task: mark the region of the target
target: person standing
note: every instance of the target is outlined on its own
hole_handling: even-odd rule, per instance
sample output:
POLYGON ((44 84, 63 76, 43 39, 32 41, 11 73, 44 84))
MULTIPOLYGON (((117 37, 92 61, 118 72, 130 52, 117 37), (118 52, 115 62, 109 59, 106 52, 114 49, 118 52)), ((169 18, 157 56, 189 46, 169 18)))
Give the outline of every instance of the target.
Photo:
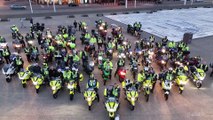
POLYGON ((32 26, 33 24, 33 18, 30 18, 30 22, 32 26))
POLYGON ((10 62, 10 57, 11 53, 9 49, 10 48, 7 48, 3 50, 2 54, 5 59, 6 63, 9 64, 10 62))
POLYGON ((77 24, 76 19, 73 24, 75 28, 76 30, 77 28, 77 24))
POLYGON ((24 23, 24 18, 20 18, 21 26, 21 28, 25 28, 24 23))

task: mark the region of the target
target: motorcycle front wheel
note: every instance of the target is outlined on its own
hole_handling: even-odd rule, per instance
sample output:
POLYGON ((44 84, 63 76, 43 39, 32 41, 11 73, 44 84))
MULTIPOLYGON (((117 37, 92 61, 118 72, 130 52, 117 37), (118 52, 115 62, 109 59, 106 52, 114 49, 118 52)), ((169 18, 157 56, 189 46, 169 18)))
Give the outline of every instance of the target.
POLYGON ((22 87, 25 88, 26 88, 26 84, 22 84, 22 87))
POLYGON ((36 89, 36 93, 38 94, 39 93, 39 89, 36 89))
POLYGON ((182 94, 183 92, 184 91, 179 88, 179 94, 182 94))
POLYGON ((91 111, 91 106, 88 106, 88 110, 91 111))
POLYGON ((167 102, 169 95, 168 94, 164 94, 165 99, 167 102))
POLYGON ((72 101, 74 97, 74 94, 70 94, 70 101, 72 101))
POLYGON ((196 82, 196 86, 198 89, 202 87, 202 83, 198 82, 196 82))
POLYGON ((131 110, 134 111, 135 106, 131 105, 131 110))
POLYGON ((57 93, 55 93, 54 95, 53 93, 53 98, 56 99, 57 97, 57 93))
POLYGON ((9 82, 7 83, 11 82, 12 79, 10 78, 6 78, 6 82, 9 82))
POLYGON ((146 99, 146 102, 150 101, 149 100, 149 95, 147 94, 145 95, 146 99))

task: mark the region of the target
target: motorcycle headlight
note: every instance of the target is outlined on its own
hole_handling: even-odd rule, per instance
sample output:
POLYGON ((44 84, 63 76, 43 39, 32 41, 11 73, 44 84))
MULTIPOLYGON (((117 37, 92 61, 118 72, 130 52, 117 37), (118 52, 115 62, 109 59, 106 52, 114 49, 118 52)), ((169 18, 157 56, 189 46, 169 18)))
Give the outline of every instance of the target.
POLYGON ((52 86, 52 90, 56 90, 56 86, 52 86))
POLYGON ((142 51, 137 52, 140 54, 142 54, 142 51))
POLYGON ((126 75, 126 73, 122 71, 121 72, 120 74, 124 76, 126 75))
POLYGON ((33 44, 33 41, 31 40, 28 41, 29 44, 33 44))
POLYGON ((132 55, 132 52, 130 52, 130 55, 132 55))
POLYGON ((162 65, 163 64, 165 64, 167 63, 163 60, 161 60, 162 65))
POLYGON ((99 55, 98 60, 103 60, 103 58, 104 57, 100 56, 99 55))
POLYGON ((91 101, 92 99, 92 97, 87 97, 87 101, 91 101))
POLYGON ((112 53, 112 50, 109 50, 110 53, 112 53))
POLYGON ((135 101, 135 98, 133 97, 131 97, 131 101, 135 101))
POLYGON ((162 53, 165 53, 167 51, 164 49, 162 49, 162 53))
POLYGON ((94 62, 92 60, 89 64, 90 66, 94 66, 94 62))
POLYGON ((121 57, 125 58, 127 56, 123 53, 121 53, 121 57))
POLYGON ((180 85, 186 85, 187 81, 180 81, 180 85))
POLYGON ((200 80, 204 80, 205 76, 198 76, 199 81, 200 80))
POLYGON ((123 45, 127 45, 127 42, 125 41, 124 40, 123 45))
POLYGON ((34 82, 33 80, 33 84, 36 85, 38 84, 38 82, 34 82))
POLYGON ((102 30, 103 30, 103 26, 100 26, 99 29, 102 30))
POLYGON ((5 47, 7 46, 7 43, 0 43, 0 46, 4 48, 5 47))
POLYGON ((48 34, 47 36, 48 38, 52 38, 52 35, 48 34))
POLYGON ((18 44, 15 45, 16 48, 20 48, 22 46, 18 44))
POLYGON ((75 87, 72 85, 68 84, 67 87, 69 89, 73 89, 75 87))

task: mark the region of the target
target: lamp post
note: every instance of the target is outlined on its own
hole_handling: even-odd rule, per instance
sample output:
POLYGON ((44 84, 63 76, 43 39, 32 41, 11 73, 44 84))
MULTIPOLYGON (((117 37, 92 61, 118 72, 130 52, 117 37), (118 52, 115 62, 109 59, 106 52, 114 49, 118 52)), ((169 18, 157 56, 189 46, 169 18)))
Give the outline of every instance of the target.
POLYGON ((29 0, 30 10, 31 8, 31 13, 33 13, 32 5, 31 4, 31 0, 29 0))
POLYGON ((136 8, 136 0, 134 2, 134 8, 136 8))
POLYGON ((129 1, 125 0, 125 7, 126 9, 128 5, 127 4, 129 3, 127 2, 129 1))
POLYGON ((55 1, 56 0, 53 0, 53 6, 54 12, 56 12, 55 1))

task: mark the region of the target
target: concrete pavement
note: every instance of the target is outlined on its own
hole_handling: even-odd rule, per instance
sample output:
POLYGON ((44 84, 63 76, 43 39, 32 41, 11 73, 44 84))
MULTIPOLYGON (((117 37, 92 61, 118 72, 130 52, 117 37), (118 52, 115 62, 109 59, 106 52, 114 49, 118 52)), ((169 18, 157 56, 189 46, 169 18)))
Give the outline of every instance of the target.
MULTIPOLYGON (((23 89, 21 85, 21 81, 18 80, 17 76, 13 77, 12 83, 6 83, 4 76, 0 73, 1 80, 0 81, 0 120, 24 120, 28 119, 33 120, 82 120, 107 120, 108 118, 103 102, 104 101, 103 92, 104 88, 100 72, 96 67, 94 74, 101 84, 99 93, 102 100, 98 103, 95 101, 92 107, 92 111, 88 111, 86 102, 84 100, 82 94, 77 93, 73 101, 69 101, 68 91, 64 89, 59 95, 56 100, 52 98, 50 87, 43 87, 38 95, 35 92, 33 85, 29 81, 27 88, 23 89)), ((213 99, 213 84, 212 86, 213 79, 209 77, 209 72, 203 84, 203 88, 197 89, 190 81, 186 86, 183 95, 179 95, 177 87, 173 86, 172 92, 168 101, 164 101, 163 92, 159 84, 156 84, 156 88, 153 94, 151 94, 149 102, 145 102, 144 94, 140 93, 139 98, 136 104, 135 110, 131 111, 128 104, 124 99, 123 90, 122 92, 120 101, 121 105, 119 110, 120 120, 152 120, 156 119, 161 120, 212 120, 213 118, 213 99)), ((101 18, 108 22, 110 24, 115 23, 125 28, 127 27, 120 23, 104 17, 97 17, 93 13, 87 18, 83 18, 79 15, 76 15, 76 18, 67 18, 67 16, 54 16, 53 19, 46 20, 41 17, 34 18, 34 22, 45 22, 46 26, 55 32, 58 25, 71 25, 75 19, 78 21, 83 20, 88 23, 90 29, 94 28, 94 21, 101 18)), ((193 40, 190 46, 193 55, 200 55, 208 63, 212 61, 213 41, 212 42, 213 36, 202 38, 193 40)), ((21 25, 19 19, 15 18, 9 22, 3 23, 0 22, 1 29, 0 34, 5 37, 9 44, 11 51, 14 51, 11 45, 12 40, 9 27, 13 24, 21 25)), ((25 34, 29 29, 29 21, 26 23, 27 28, 20 29, 21 33, 25 34)), ((136 39, 125 32, 124 31, 125 36, 134 43, 136 39)), ((118 83, 118 78, 114 78, 106 84, 109 85, 114 83, 118 83)), ((87 80, 87 78, 80 84, 83 92, 87 80)), ((78 37, 77 36, 78 49, 82 49, 79 39, 79 33, 77 33, 78 37)), ((144 32, 142 36, 148 38, 150 35, 144 32)), ((22 51, 21 54, 26 61, 26 58, 22 51)), ((129 71, 128 74, 128 78, 132 78, 129 71)), ((158 71, 157 66, 154 70, 158 71)), ((85 78, 89 77, 84 74, 85 78)), ((25 66, 29 63, 25 62, 25 66)), ((114 62, 115 65, 115 57, 114 62)))

